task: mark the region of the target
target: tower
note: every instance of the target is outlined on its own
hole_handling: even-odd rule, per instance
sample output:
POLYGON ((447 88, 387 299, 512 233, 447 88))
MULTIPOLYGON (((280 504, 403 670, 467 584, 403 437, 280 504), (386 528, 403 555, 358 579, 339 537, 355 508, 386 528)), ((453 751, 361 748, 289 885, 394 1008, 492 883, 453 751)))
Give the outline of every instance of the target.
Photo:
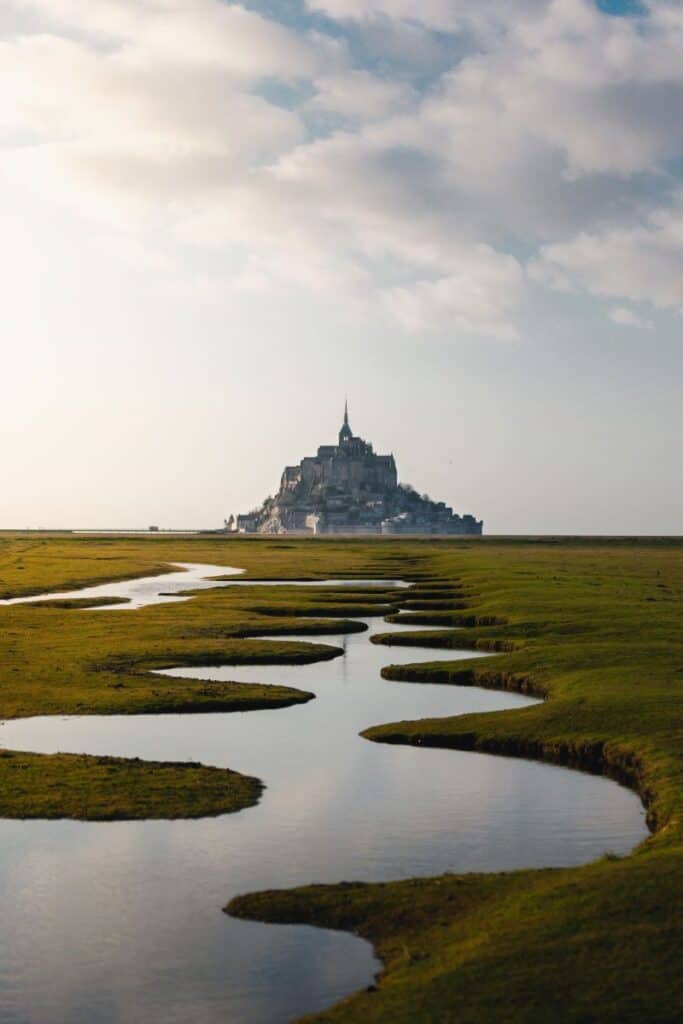
POLYGON ((342 427, 339 433, 339 444, 341 445, 351 440, 353 436, 349 423, 348 414, 348 402, 346 399, 345 403, 344 418, 342 427))

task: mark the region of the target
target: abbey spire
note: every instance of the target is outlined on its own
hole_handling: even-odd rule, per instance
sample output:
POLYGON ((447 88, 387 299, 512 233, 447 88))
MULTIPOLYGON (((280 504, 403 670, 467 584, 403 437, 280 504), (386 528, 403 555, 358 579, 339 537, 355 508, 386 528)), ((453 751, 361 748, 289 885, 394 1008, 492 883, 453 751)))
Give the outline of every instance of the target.
POLYGON ((340 445, 347 441, 351 440, 354 437, 349 424, 348 411, 348 400, 345 400, 344 417, 343 424, 339 434, 339 443, 340 445))

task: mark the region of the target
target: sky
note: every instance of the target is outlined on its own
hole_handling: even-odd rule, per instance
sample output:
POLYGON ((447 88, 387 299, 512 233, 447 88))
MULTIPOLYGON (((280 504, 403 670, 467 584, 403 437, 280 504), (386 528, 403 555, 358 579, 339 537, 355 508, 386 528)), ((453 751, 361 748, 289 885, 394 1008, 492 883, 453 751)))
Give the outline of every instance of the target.
POLYGON ((683 533, 683 4, 678 0, 420 0, 105 0, 3 0, 0 10, 0 272, 1 287, 0 414, 2 418, 0 528, 218 527, 230 513, 248 510, 277 489, 282 468, 335 440, 347 394, 352 429, 397 459, 400 480, 485 521, 486 533, 683 533))

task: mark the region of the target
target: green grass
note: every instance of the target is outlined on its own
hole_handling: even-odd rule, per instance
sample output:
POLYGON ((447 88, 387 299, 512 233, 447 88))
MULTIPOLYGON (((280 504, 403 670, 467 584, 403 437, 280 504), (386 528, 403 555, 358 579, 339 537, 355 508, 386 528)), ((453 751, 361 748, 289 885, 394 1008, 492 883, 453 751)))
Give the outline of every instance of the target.
MULTIPOLYGON (((416 626, 438 624, 443 629, 416 637, 391 636, 391 643, 498 651, 497 658, 387 668, 384 673, 410 686, 422 681, 510 688, 545 696, 544 704, 507 712, 377 726, 364 734, 373 741, 474 749, 544 759, 614 774, 638 789, 647 806, 653 835, 629 858, 608 856, 582 868, 455 876, 374 885, 344 884, 239 896, 229 912, 262 920, 310 923, 353 931, 373 941, 385 965, 378 983, 314 1019, 344 1022, 458 1022, 672 1024, 683 1016, 683 543, 673 540, 377 540, 332 541, 185 539, 43 538, 42 554, 35 539, 8 537, 0 541, 0 577, 12 592, 62 587, 67 580, 99 581, 179 560, 243 566, 255 578, 402 576, 417 584, 411 593, 319 591, 283 587, 203 591, 193 601, 130 612, 34 606, 0 608, 0 714, 227 710, 237 695, 231 685, 150 676, 149 669, 162 665, 277 660, 286 656, 277 646, 248 636, 331 629, 330 618, 353 614, 352 608, 403 611, 416 626)), ((176 812, 175 797, 197 767, 150 765, 148 782, 166 769, 180 773, 155 805, 164 817, 176 812)), ((54 763, 27 786, 25 811, 40 811, 50 777, 56 780, 57 804, 63 768, 54 763)), ((120 762, 107 800, 125 800, 130 762, 120 762)), ((294 660, 335 654, 323 645, 312 651, 303 642, 290 653, 294 660)), ((91 758, 83 766, 87 787, 97 771, 117 766, 91 758)), ((0 793, 8 790, 9 779, 0 756, 0 793)), ((98 777, 90 789, 97 799, 103 782, 98 777)))
MULTIPOLYGON (((582 541, 541 543, 487 541, 460 546, 434 543, 419 585, 409 599, 414 623, 462 627, 458 632, 423 633, 418 643, 443 649, 467 647, 501 651, 495 661, 463 661, 386 668, 384 674, 396 680, 509 688, 547 697, 543 704, 518 710, 376 726, 363 733, 369 740, 484 751, 537 758, 611 774, 636 787, 646 804, 653 835, 629 858, 606 858, 583 868, 458 876, 374 885, 315 886, 288 891, 245 895, 229 905, 230 913, 259 920, 316 924, 353 931, 373 941, 385 965, 377 985, 312 1019, 339 1022, 534 1022, 666 1022, 683 1020, 683 545, 679 541, 582 541), (447 586, 453 601, 450 608, 442 607, 447 586), (415 608, 424 601, 439 601, 438 607, 415 608)), ((416 643, 404 634, 383 638, 390 644, 416 643)))
POLYGON ((260 780, 231 771, 190 763, 163 763, 121 758, 62 754, 44 755, 0 750, 0 816, 15 818, 67 818, 85 820, 154 819, 192 818, 238 811, 257 802, 262 789, 260 780))
MULTIPOLYGON (((218 682, 156 675, 152 670, 181 665, 236 665, 251 664, 306 664, 339 656, 341 649, 328 643, 277 643, 277 635, 296 632, 308 637, 360 630, 362 625, 340 616, 392 611, 385 592, 362 591, 357 595, 334 589, 309 590, 262 586, 200 591, 189 601, 131 610, 108 611, 106 597, 93 601, 74 597, 0 607, 0 717, 6 719, 36 715, 237 712, 286 707, 313 699, 314 693, 286 686, 218 682), (273 641, 251 638, 255 633, 273 636, 273 641)), ((231 772, 188 765, 162 765, 79 757, 8 754, 0 759, 0 813, 14 817, 187 817, 233 811, 254 802, 258 794, 255 781, 231 772)), ((240 544, 238 558, 232 545, 217 541, 21 536, 0 537, 0 579, 4 596, 19 596, 168 571, 172 561, 191 561, 249 568, 257 577, 300 576, 301 562, 276 544, 240 544)), ((312 580, 365 565, 361 551, 353 559, 342 549, 335 556, 312 550, 305 567, 312 580)))
POLYGON ((368 885, 313 886, 288 892, 263 893, 236 899, 229 907, 233 915, 274 922, 314 924, 353 932, 372 941, 385 965, 378 984, 310 1020, 415 1024, 505 1022, 512 1024, 546 1024, 550 1021, 670 1024, 680 1021, 683 996, 680 911, 683 886, 680 857, 672 851, 649 863, 641 858, 602 861, 576 871, 538 871, 488 875, 474 874, 368 885))

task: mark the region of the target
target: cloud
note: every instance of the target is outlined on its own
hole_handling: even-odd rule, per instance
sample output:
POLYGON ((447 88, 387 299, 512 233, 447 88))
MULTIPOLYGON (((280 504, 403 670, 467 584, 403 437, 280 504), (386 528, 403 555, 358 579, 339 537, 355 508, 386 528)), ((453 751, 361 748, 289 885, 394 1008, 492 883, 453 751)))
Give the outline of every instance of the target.
POLYGON ((539 262, 540 274, 559 274, 561 278, 598 296, 626 298, 634 302, 649 301, 663 309, 683 309, 683 195, 679 195, 673 205, 655 210, 641 223, 589 233, 581 233, 568 241, 546 246, 542 249, 539 262))
POLYGON ((408 0, 308 0, 307 6, 312 10, 324 13, 334 20, 342 20, 366 22, 379 18, 413 22, 424 25, 437 30, 454 31, 459 25, 458 13, 461 6, 451 0, 424 0, 419 6, 408 0))
POLYGON ((518 339, 518 333, 511 321, 523 301, 524 293, 523 273, 517 261, 486 246, 479 246, 464 254, 460 271, 434 281, 420 281, 412 285, 393 288, 384 295, 385 307, 408 331, 437 330, 441 332, 462 332, 494 338, 501 341, 512 341, 518 339))
POLYGON ((641 329, 652 330, 654 326, 653 322, 642 318, 637 315, 631 310, 625 307, 615 307, 609 312, 610 319, 619 325, 632 328, 641 329))
POLYGON ((516 318, 528 299, 521 260, 531 257, 528 276, 542 287, 585 290, 613 301, 653 303, 663 309, 682 307, 681 202, 676 189, 676 170, 683 158, 683 16, 679 6, 662 1, 640 18, 609 18, 588 0, 481 0, 427 0, 418 7, 406 0, 310 0, 308 7, 337 22, 333 30, 321 19, 285 26, 269 14, 216 0, 12 0, 0 24, 0 138, 6 179, 125 231, 147 222, 170 247, 223 251, 231 271, 225 287, 328 292, 393 318, 407 330, 450 330, 506 340, 516 336, 516 318))
POLYGON ((305 106, 306 111, 322 112, 359 122, 378 120, 398 111, 408 109, 416 103, 418 93, 407 83, 381 78, 362 69, 345 69, 319 76, 314 80, 315 94, 305 106))
MULTIPOLYGON (((144 65, 148 58, 156 65, 192 67, 201 71, 217 67, 224 73, 251 80, 263 75, 297 78, 312 74, 325 63, 322 42, 291 30, 238 4, 228 4, 215 0, 193 0, 189 3, 178 0, 97 0, 97 4, 85 0, 12 0, 16 9, 40 16, 44 32, 52 36, 67 36, 91 45, 100 57, 118 56, 128 65, 144 65)), ((335 46, 330 39, 328 58, 335 46)))
POLYGON ((305 77, 320 71, 323 62, 312 43, 243 10, 201 0, 190 18, 184 4, 154 0, 135 5, 123 2, 92 5, 65 0, 48 5, 32 0, 32 8, 44 7, 59 23, 73 17, 72 33, 99 31, 106 35, 107 45, 70 34, 38 32, 0 42, 0 138, 19 137, 19 145, 5 144, 5 169, 25 184, 32 182, 37 191, 97 214, 98 206, 104 219, 155 212, 164 204, 200 200, 204 202, 258 165, 300 142, 306 133, 299 114, 267 102, 250 88, 266 73, 305 77))
MULTIPOLYGON (((412 23, 439 32, 457 32, 472 25, 490 24, 503 21, 509 12, 505 0, 479 0, 475 5, 469 0, 423 0, 419 5, 410 0, 307 0, 307 5, 310 10, 321 12, 336 20, 366 23, 379 20, 412 23)), ((525 11, 543 6, 545 0, 516 0, 515 11, 517 16, 523 15, 525 11)))

